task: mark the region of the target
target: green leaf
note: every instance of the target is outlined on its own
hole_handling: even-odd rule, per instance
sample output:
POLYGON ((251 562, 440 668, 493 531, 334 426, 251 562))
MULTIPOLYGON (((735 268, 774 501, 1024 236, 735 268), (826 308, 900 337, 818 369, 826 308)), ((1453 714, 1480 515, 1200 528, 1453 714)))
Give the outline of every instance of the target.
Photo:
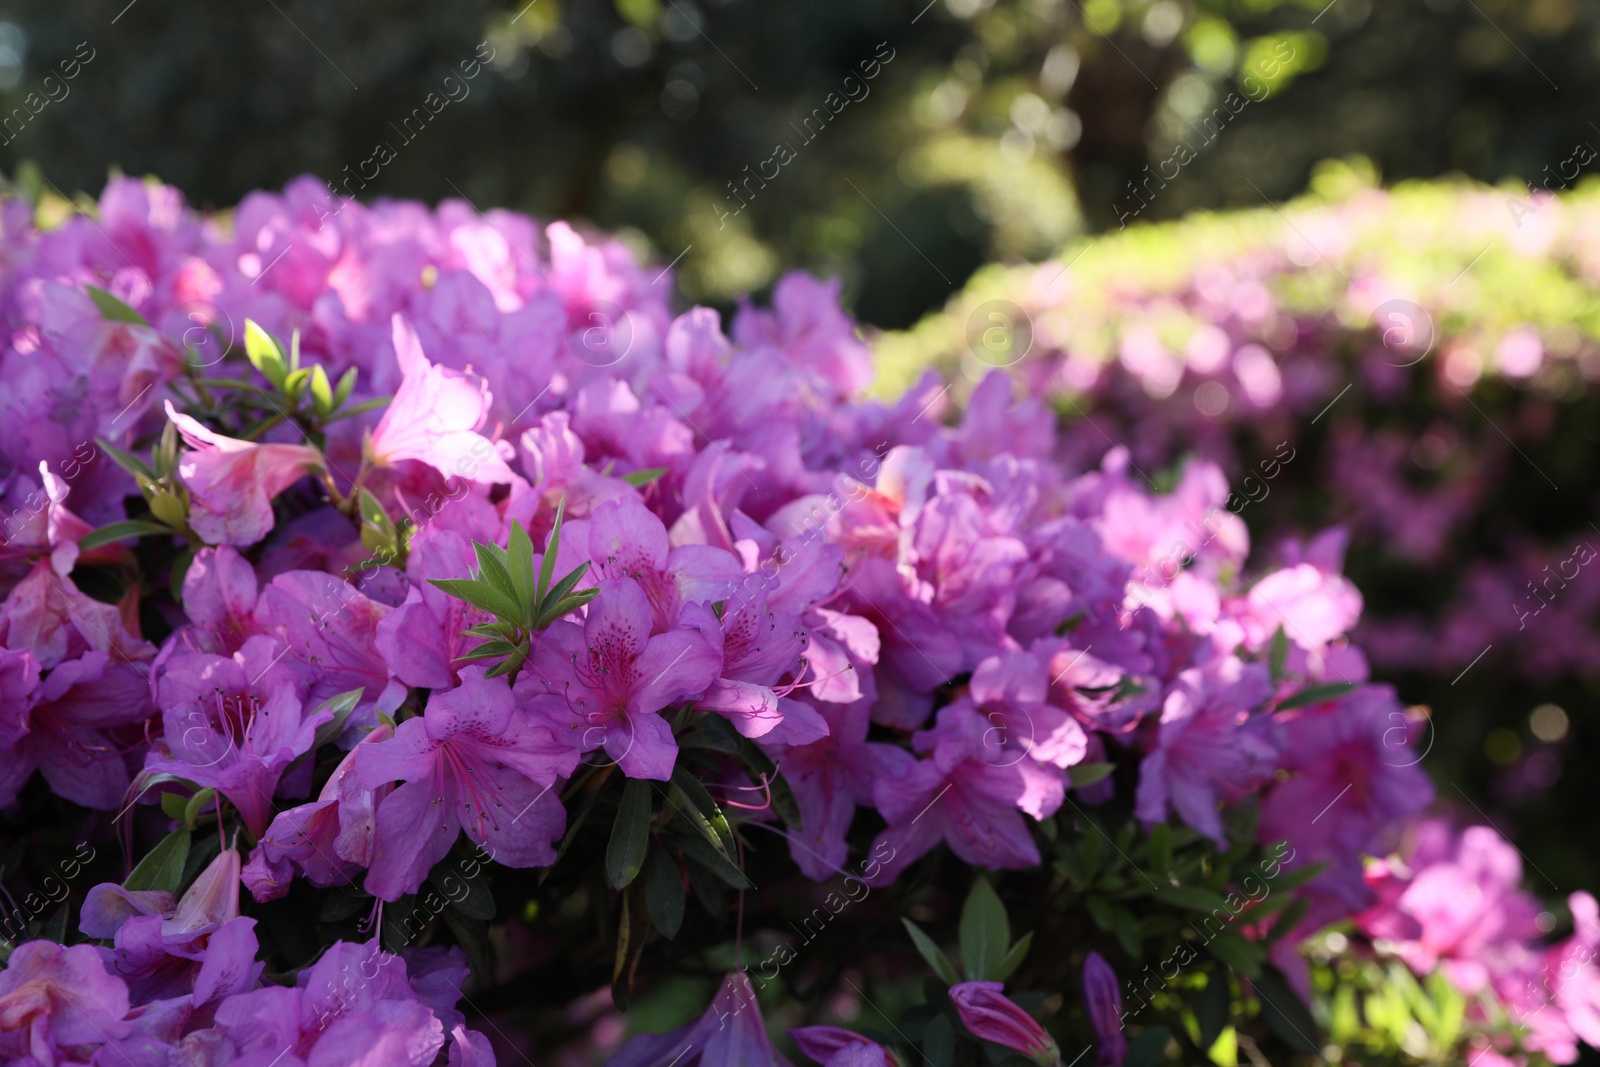
POLYGON ((211 805, 214 801, 216 794, 214 788, 207 787, 194 794, 185 804, 181 821, 186 828, 193 830, 200 816, 204 813, 204 809, 211 805))
POLYGON ((623 481, 636 488, 641 488, 652 483, 668 473, 668 468, 650 468, 628 473, 621 476, 623 481))
POLYGON ((517 647, 508 657, 486 672, 485 678, 493 678, 508 675, 520 668, 531 650, 529 645, 524 644, 517 647))
POLYGON ((1357 686, 1352 683, 1328 683, 1305 688, 1288 697, 1276 705, 1276 710, 1286 710, 1335 700, 1354 690, 1357 686))
POLYGON ((745 890, 754 888, 753 884, 735 864, 711 845, 704 837, 687 831, 673 835, 674 843, 692 863, 713 875, 722 882, 734 889, 745 890))
POLYGON ((139 520, 126 520, 105 525, 94 530, 79 540, 78 545, 81 550, 90 550, 114 542, 146 536, 159 535, 170 535, 174 532, 165 525, 139 520))
POLYGON ((1082 789, 1100 782, 1114 771, 1116 765, 1108 763, 1077 764, 1067 769, 1073 788, 1082 789))
POLYGON ((1030 932, 1014 943, 1004 957, 990 970, 990 981, 1006 982, 1020 966, 1030 949, 1034 934, 1030 932))
POLYGON ((334 695, 313 710, 313 717, 324 710, 332 713, 332 719, 318 726, 315 731, 312 751, 335 740, 343 731, 351 713, 359 703, 364 693, 364 687, 334 695))
POLYGON ((1165 1050, 1170 1039, 1170 1032, 1164 1027, 1159 1026, 1146 1029, 1129 1042, 1128 1052, 1122 1067, 1154 1067, 1165 1059, 1165 1050))
POLYGON ((1003 904, 986 877, 979 875, 970 890, 963 907, 959 931, 962 967, 969 980, 992 980, 991 972, 1009 951, 1010 937, 1008 918, 1003 904))
POLYGON ((624 889, 638 876, 644 864, 649 843, 649 831, 652 812, 652 788, 644 779, 630 779, 626 784, 607 848, 605 863, 608 882, 616 889, 624 889))
POLYGON ((476 646, 471 650, 456 657, 454 662, 463 663, 469 663, 487 659, 496 659, 514 654, 518 651, 521 646, 508 641, 496 639, 485 642, 476 646))
POLYGON ((941 1014, 930 1021, 924 1032, 922 1047, 923 1054, 930 1067, 952 1067, 955 1060, 955 1034, 949 1016, 941 1014))
POLYGON ((285 376, 282 388, 285 396, 289 398, 292 404, 297 404, 311 376, 311 370, 307 368, 293 370, 285 376))
POLYGON ((1219 968, 1208 975, 1206 987, 1193 999, 1193 1007, 1199 1031, 1198 1046, 1203 1049, 1209 1049, 1229 1023, 1231 1014, 1231 991, 1228 973, 1225 968, 1219 968))
POLYGON ((330 414, 333 409, 333 397, 331 384, 322 365, 315 363, 311 369, 309 386, 316 412, 320 415, 330 414))
POLYGON ((514 622, 520 618, 520 607, 506 594, 489 583, 471 579, 429 579, 430 583, 454 597, 483 610, 505 621, 514 622))
POLYGON ((506 553, 506 563, 517 599, 525 608, 531 622, 531 617, 538 604, 536 593, 537 580, 533 567, 533 548, 530 536, 518 520, 514 520, 510 531, 506 553))
POLYGON ((953 965, 939 947, 909 918, 902 917, 901 921, 920 955, 943 981, 948 985, 958 984, 961 980, 960 976, 953 965))
POLYGON ((343 407, 352 392, 357 380, 357 371, 356 367, 350 367, 340 379, 334 391, 330 408, 336 410, 343 407))
POLYGON ((664 847, 657 843, 651 843, 644 869, 646 906, 651 921, 666 938, 673 939, 681 928, 685 906, 685 894, 680 874, 676 864, 664 847))
POLYGON ((1230 932, 1224 931, 1218 933, 1207 942, 1207 949, 1220 961, 1235 970, 1254 980, 1261 974, 1262 951, 1256 944, 1230 932))
POLYGON ((504 594, 521 608, 516 589, 506 565, 504 551, 495 546, 474 541, 473 545, 478 566, 478 580, 486 582, 504 594))
POLYGON ((150 323, 139 313, 107 290, 94 286, 84 286, 85 290, 100 312, 105 320, 134 324, 149 327, 150 323))
POLYGON ((1148 845, 1149 869, 1159 875, 1166 875, 1172 865, 1172 832, 1169 824, 1162 822, 1156 824, 1151 828, 1148 845))
POLYGON ((557 510, 541 563, 536 589, 536 598, 542 606, 554 572, 559 545, 560 535, 564 517, 565 496, 558 503, 557 510))
POLYGON ((1289 650, 1289 641, 1284 628, 1280 625, 1274 634, 1270 645, 1268 661, 1271 678, 1275 682, 1283 677, 1289 650))
POLYGON ((1278 1038, 1293 1049, 1311 1055, 1321 1055, 1321 1050, 1315 1039, 1317 1027, 1308 1009, 1275 967, 1267 966, 1251 981, 1261 1002, 1263 1020, 1278 1038))
POLYGON ((247 319, 245 325, 245 344, 246 354, 251 364, 281 391, 288 373, 288 366, 278 342, 253 320, 247 319))
POLYGON ((678 801, 677 808, 722 856, 732 862, 735 854, 735 843, 731 830, 721 809, 699 781, 686 767, 679 765, 673 770, 669 796, 678 801))
POLYGON ((373 398, 348 408, 343 408, 324 420, 325 425, 332 422, 361 414, 384 407, 392 401, 393 397, 388 395, 373 398))
POLYGON ((561 579, 546 593, 541 602, 541 613, 566 598, 578 581, 582 580, 591 564, 585 562, 561 579))
POLYGON ((161 795, 160 802, 163 812, 172 820, 181 823, 185 823, 184 814, 189 799, 177 793, 165 793, 161 795))
POLYGON ((1221 895, 1202 888, 1185 886, 1173 887, 1169 886, 1152 889, 1149 895, 1160 902, 1177 908, 1208 913, 1220 910, 1231 918, 1232 911, 1227 902, 1221 895))
POLYGON ((122 885, 129 891, 162 890, 176 895, 180 889, 185 863, 190 852, 191 835, 189 830, 181 828, 167 835, 136 865, 122 885))
POLYGON ((143 461, 133 455, 110 444, 101 438, 96 438, 96 443, 123 469, 134 476, 154 480, 156 476, 154 470, 143 461))
POLYGON ((536 628, 545 628, 588 603, 598 595, 598 588, 581 590, 542 610, 536 624, 536 628))

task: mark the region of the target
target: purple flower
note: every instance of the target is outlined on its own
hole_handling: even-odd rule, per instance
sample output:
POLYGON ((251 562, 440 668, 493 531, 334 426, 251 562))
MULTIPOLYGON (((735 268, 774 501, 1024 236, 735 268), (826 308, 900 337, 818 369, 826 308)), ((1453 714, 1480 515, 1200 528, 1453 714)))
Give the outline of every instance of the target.
POLYGON ((239 915, 240 855, 228 848, 207 866, 176 905, 169 894, 161 892, 130 892, 115 884, 102 884, 89 890, 79 926, 91 938, 114 938, 115 948, 103 950, 107 967, 126 980, 134 1002, 139 1004, 187 996, 195 1008, 255 986, 264 967, 254 959, 258 950, 254 920, 239 915))
POLYGON ((1319 862, 1329 865, 1307 891, 1341 907, 1331 911, 1317 909, 1316 918, 1325 923, 1366 905, 1371 898, 1361 879, 1361 858, 1386 851, 1393 828, 1424 811, 1434 798, 1434 789, 1410 743, 1420 724, 1407 717, 1391 688, 1366 685, 1333 702, 1277 714, 1282 766, 1292 773, 1265 796, 1258 836, 1264 841, 1287 840, 1295 850, 1290 869, 1319 862))
POLYGON ((218 790, 236 807, 253 834, 263 833, 272 817, 272 800, 284 771, 311 748, 318 728, 333 719, 330 711, 304 716, 298 681, 279 661, 284 651, 275 639, 261 636, 249 638, 240 651, 228 658, 201 653, 180 654, 169 661, 157 687, 164 723, 163 746, 147 755, 146 771, 168 773, 218 790))
POLYGON ((178 413, 168 400, 166 407, 168 417, 178 428, 189 450, 181 455, 177 473, 190 494, 189 526, 209 544, 251 545, 260 540, 274 527, 272 499, 309 474, 321 472, 325 467, 318 451, 306 445, 262 444, 235 439, 211 431, 190 416, 178 413))
POLYGON ((49 1065, 81 1062, 79 1050, 126 1037, 132 1028, 126 1020, 131 1002, 124 982, 106 971, 97 949, 89 945, 65 947, 37 939, 15 947, 0 978, 0 1054, 8 1063, 49 1065))
POLYGON ((792 1067, 791 1063, 772 1048, 750 980, 740 971, 727 976, 706 1012, 696 1021, 674 1031, 658 1034, 639 1034, 628 1041, 606 1062, 606 1067, 792 1067))
POLYGON ((1098 1040, 1097 1067, 1120 1067, 1127 1054, 1127 1042, 1123 1032, 1120 984, 1112 967, 1099 953, 1091 951, 1086 958, 1083 973, 1083 995, 1085 1007, 1098 1040))
POLYGON ((315 886, 354 885, 354 876, 371 862, 377 803, 389 794, 393 786, 382 785, 375 789, 364 788, 354 770, 358 755, 366 746, 384 743, 392 737, 395 729, 387 723, 379 723, 340 762, 315 801, 277 813, 240 875, 258 903, 280 898, 288 893, 294 867, 298 867, 315 886))
POLYGON ((1004 995, 1002 982, 963 982, 949 988, 949 995, 963 1024, 976 1036, 1022 1053, 1043 1067, 1059 1067, 1061 1059, 1056 1042, 1032 1017, 1004 995))
POLYGON ((661 710, 704 691, 721 671, 721 656, 704 634, 690 628, 652 635, 652 607, 640 584, 624 577, 603 580, 582 624, 558 621, 540 639, 531 658, 532 671, 524 673, 517 683, 518 695, 528 710, 576 754, 602 748, 627 776, 663 780, 670 778, 678 749, 661 710))
POLYGON ((1266 667, 1243 663, 1231 656, 1183 672, 1165 701, 1155 745, 1141 763, 1136 809, 1139 818, 1148 823, 1163 821, 1174 808, 1186 823, 1222 847, 1227 847, 1217 806, 1221 800, 1235 798, 1265 780, 1273 771, 1278 752, 1265 730, 1265 720, 1251 719, 1251 709, 1263 703, 1271 692, 1266 667))
POLYGON ((389 465, 409 459, 431 466, 442 475, 474 481, 504 483, 516 480, 492 442, 478 432, 484 425, 492 401, 486 384, 478 377, 429 363, 415 332, 398 313, 392 320, 392 339, 403 378, 366 446, 367 451, 377 465, 389 465))
POLYGON ((461 687, 430 697, 424 716, 403 721, 389 740, 357 748, 354 771, 363 788, 374 789, 394 781, 404 782, 378 804, 373 851, 366 886, 372 894, 390 902, 417 888, 463 832, 498 862, 515 868, 548 865, 556 858, 552 844, 565 830, 565 813, 551 787, 576 767, 576 752, 552 738, 549 729, 515 708, 511 692, 504 680, 486 678, 484 667, 463 669, 461 687))
POLYGON ((727 600, 743 572, 738 558, 728 551, 703 544, 684 544, 672 549, 663 522, 634 497, 604 503, 593 512, 589 536, 590 556, 601 576, 617 579, 626 577, 636 582, 648 598, 657 634, 673 629, 685 604, 727 600))
POLYGON ((969 705, 953 704, 941 710, 936 728, 917 736, 916 746, 932 757, 911 763, 898 777, 878 779, 874 793, 875 805, 890 825, 878 837, 873 854, 886 847, 890 852, 873 883, 885 883, 944 840, 962 861, 987 869, 1021 869, 1039 864, 1039 853, 1021 811, 1040 819, 1053 815, 1065 798, 1062 772, 1029 759, 996 754, 991 725, 969 705))
POLYGON ((826 1067, 898 1067, 898 1061, 892 1052, 875 1042, 855 1032, 832 1026, 812 1026, 788 1030, 788 1034, 802 1054, 826 1067))
MULTIPOLYGON (((57 794, 83 806, 112 811, 121 805, 130 781, 122 750, 107 734, 108 730, 144 721, 151 709, 148 682, 129 664, 115 661, 103 652, 85 652, 81 658, 60 664, 30 691, 21 707, 10 705, 5 712, 8 732, 24 734, 11 746, 0 751, 0 805, 9 805, 35 770, 39 770, 57 794)), ((25 686, 27 667, 23 668, 23 677, 12 680, 15 688, 25 686)))

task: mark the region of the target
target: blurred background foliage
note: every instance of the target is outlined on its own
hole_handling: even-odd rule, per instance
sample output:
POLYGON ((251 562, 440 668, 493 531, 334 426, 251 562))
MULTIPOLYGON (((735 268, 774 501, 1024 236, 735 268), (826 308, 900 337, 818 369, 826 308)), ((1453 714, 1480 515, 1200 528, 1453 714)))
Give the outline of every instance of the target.
POLYGON ((1138 218, 1171 218, 1196 209, 1254 205, 1299 193, 1318 159, 1362 153, 1390 180, 1458 171, 1491 183, 1512 176, 1532 182, 1596 130, 1585 116, 1600 114, 1600 5, 1554 0, 824 0, 782 5, 740 0, 463 0, 445 6, 413 0, 280 0, 224 5, 180 4, 172 0, 0 1, 0 106, 13 120, 0 131, 0 170, 33 160, 62 191, 99 190, 110 168, 161 175, 199 204, 230 205, 247 191, 309 172, 337 182, 376 169, 361 196, 454 197, 617 229, 658 263, 675 260, 686 298, 726 306, 744 292, 760 292, 788 265, 841 276, 856 313, 878 327, 904 326, 940 304, 983 262, 1042 258, 1073 237, 1119 226, 1149 168, 1181 169, 1138 218), (42 84, 85 41, 94 55, 65 87, 42 84), (447 101, 408 142, 400 127, 433 94, 447 101), (493 57, 474 79, 444 82, 475 54, 493 57), (377 169, 368 162, 383 141, 395 157, 377 169), (866 81, 860 65, 889 56, 866 81), (793 157, 769 163, 781 142, 793 157))

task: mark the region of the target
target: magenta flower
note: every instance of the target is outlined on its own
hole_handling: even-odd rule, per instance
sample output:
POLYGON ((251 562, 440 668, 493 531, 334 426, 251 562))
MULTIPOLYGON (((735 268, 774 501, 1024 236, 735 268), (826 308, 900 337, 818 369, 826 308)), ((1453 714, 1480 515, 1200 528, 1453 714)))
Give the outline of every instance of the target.
POLYGON ((1393 827, 1425 810, 1434 798, 1433 786, 1409 742, 1419 725, 1407 717, 1391 688, 1365 685, 1331 704, 1316 705, 1278 714, 1282 763, 1292 776, 1274 786, 1263 802, 1259 836, 1263 841, 1286 840, 1297 850, 1291 868, 1319 862, 1330 866, 1314 881, 1312 890, 1332 896, 1348 912, 1366 906, 1371 899, 1361 880, 1361 857, 1381 853, 1393 843, 1386 838, 1393 827))
MULTIPOLYGON (((122 750, 105 731, 143 721, 151 711, 149 685, 131 665, 116 661, 102 652, 85 652, 81 658, 61 664, 48 674, 22 707, 10 706, 3 713, 13 734, 25 722, 24 734, 15 744, 0 751, 0 806, 9 805, 37 769, 58 795, 87 807, 113 811, 121 805, 130 780, 122 750)), ((16 682, 25 683, 27 668, 16 682)))
POLYGON ((602 748, 627 776, 667 780, 676 761, 677 745, 661 710, 703 692, 720 673, 721 658, 707 637, 693 629, 677 629, 651 636, 653 616, 648 598, 638 583, 624 577, 603 580, 583 624, 561 621, 546 630, 531 659, 532 671, 524 673, 517 683, 517 694, 529 711, 576 754, 602 748))
POLYGON ((802 1054, 826 1067, 899 1067, 897 1058, 887 1049, 862 1035, 837 1027, 821 1025, 792 1029, 787 1032, 796 1047, 802 1054))
POLYGON ((254 919, 239 916, 240 858, 238 851, 228 848, 209 864, 175 905, 170 894, 158 892, 132 893, 114 884, 102 884, 89 890, 79 927, 91 938, 114 938, 115 948, 102 950, 107 966, 127 982, 134 1003, 189 997, 195 1008, 256 986, 264 965, 254 960, 258 949, 254 919))
MULTIPOLYGON (((218 1049, 218 1062, 236 1062, 317 1067, 356 1063, 384 1064, 399 1067, 430 1067, 446 1042, 444 1023, 408 980, 405 963, 398 957, 380 951, 375 942, 362 945, 338 941, 312 966, 298 973, 295 987, 269 986, 228 998, 216 1010, 212 1037, 218 1049)), ((476 1065, 487 1061, 457 1058, 482 1049, 481 1037, 457 1025, 452 1034, 451 1064, 476 1065)))
POLYGON ((50 669, 66 660, 79 658, 89 651, 104 653, 126 663, 145 661, 154 655, 154 648, 128 627, 134 620, 125 620, 116 606, 98 601, 80 592, 69 576, 56 574, 48 560, 41 560, 11 591, 0 608, 0 646, 31 651, 41 668, 50 669))
POLYGON ((1047 702, 1050 686, 1045 667, 1033 653, 1006 652, 979 662, 969 684, 969 700, 992 728, 984 735, 992 761, 1001 763, 1028 758, 1063 769, 1082 761, 1087 749, 1087 737, 1081 725, 1067 712, 1047 702))
POLYGON ((1099 953, 1091 951, 1086 959, 1083 971, 1083 994, 1085 1006, 1098 1041, 1097 1067, 1120 1067, 1127 1054, 1127 1042, 1123 1032, 1120 984, 1114 971, 1106 960, 1099 953))
POLYGON ((1217 806, 1221 800, 1236 798, 1271 775, 1278 752, 1264 728, 1265 721, 1251 719, 1251 709, 1263 703, 1271 692, 1268 674, 1263 665, 1245 664, 1231 656, 1183 672, 1165 702, 1155 746, 1141 763, 1136 808, 1137 817, 1148 823, 1163 821, 1174 808, 1186 823, 1222 847, 1227 847, 1217 806))
POLYGON ((355 875, 370 864, 373 848, 376 806, 394 787, 384 784, 375 789, 364 788, 354 770, 359 754, 366 746, 384 743, 394 735, 394 727, 383 722, 364 736, 355 748, 342 759, 316 799, 277 814, 243 869, 241 878, 259 903, 286 896, 296 866, 314 886, 355 885, 355 875))
POLYGON ((322 457, 314 448, 304 445, 257 443, 230 438, 210 430, 191 417, 177 412, 169 400, 166 404, 167 416, 178 428, 189 450, 180 457, 177 474, 190 495, 189 525, 208 544, 250 545, 262 539, 274 526, 272 499, 309 474, 320 473, 324 468, 322 457))
POLYGON ((107 971, 96 948, 85 944, 68 948, 37 939, 15 947, 0 978, 0 1056, 9 1064, 69 1064, 81 1062, 78 1050, 127 1037, 131 1028, 126 1020, 131 1003, 125 983, 107 971))
POLYGON ((478 432, 484 425, 492 402, 487 385, 479 377, 429 363, 415 332, 398 312, 392 319, 392 337, 402 376, 402 382, 367 443, 366 450, 376 465, 385 466, 411 459, 435 468, 444 477, 494 483, 508 483, 516 480, 492 441, 478 432))
POLYGON ((1059 1067, 1062 1061, 1056 1041, 1028 1014, 1003 994, 1003 983, 977 981, 960 983, 949 988, 949 995, 963 1024, 976 1036, 1022 1053, 1043 1067, 1059 1067))
POLYGON ((353 770, 362 786, 371 790, 395 781, 404 782, 377 805, 374 845, 366 887, 372 894, 390 902, 418 888, 463 832, 498 862, 511 867, 546 866, 556 858, 552 844, 565 831, 565 812, 550 788, 577 766, 576 752, 552 738, 548 728, 514 707, 511 691, 502 679, 486 679, 484 667, 463 669, 461 687, 430 697, 424 716, 401 722, 391 740, 358 747, 353 770))
POLYGON ((684 604, 726 601, 744 572, 737 556, 722 549, 702 544, 685 544, 671 549, 666 528, 660 519, 635 498, 626 498, 599 505, 592 517, 589 536, 590 555, 601 577, 633 579, 645 593, 650 603, 655 633, 663 633, 675 627, 684 604))
POLYGON ((183 633, 185 642, 200 651, 227 656, 239 651, 247 638, 263 632, 254 617, 258 592, 256 570, 232 546, 222 545, 215 548, 204 548, 197 553, 184 578, 182 600, 190 625, 183 633))
POLYGON ((869 725, 866 703, 849 705, 819 705, 819 711, 829 727, 828 735, 818 740, 772 751, 780 770, 792 789, 801 814, 801 826, 790 831, 790 850, 797 867, 810 878, 822 882, 843 865, 849 852, 846 837, 858 806, 873 804, 875 782, 905 774, 913 761, 900 747, 866 741, 869 725))
POLYGON ((874 804, 890 825, 879 835, 873 852, 886 847, 890 854, 871 883, 884 884, 943 840, 962 861, 987 869, 1020 869, 1039 864, 1039 853, 1021 811, 1040 819, 1053 815, 1065 798, 1062 772, 1027 758, 1015 759, 996 750, 990 724, 969 706, 954 704, 941 710, 936 728, 917 736, 916 748, 930 753, 930 758, 912 762, 898 777, 880 779, 875 783, 874 804))
POLYGON ((359 689, 363 694, 354 724, 374 725, 367 708, 389 713, 399 706, 408 693, 406 685, 395 678, 376 644, 378 623, 393 609, 366 596, 348 582, 328 573, 297 570, 279 574, 260 594, 254 619, 263 631, 276 636, 289 650, 282 662, 305 682, 307 701, 314 705, 337 695, 359 689))
POLYGON ((705 1013, 696 1021, 672 1032, 639 1034, 628 1040, 606 1063, 606 1067, 793 1067, 771 1045, 750 980, 740 971, 728 975, 705 1013))
POLYGON ((374 643, 395 677, 409 686, 443 689, 459 684, 459 659, 481 640, 464 635, 467 629, 486 620, 488 615, 432 585, 429 579, 456 579, 470 572, 476 561, 470 541, 453 531, 429 527, 414 535, 406 563, 407 574, 413 583, 404 601, 377 624, 374 643))
POLYGON ((275 638, 252 636, 232 658, 193 652, 170 659, 157 687, 164 725, 162 745, 147 756, 146 771, 169 773, 218 790, 236 807, 253 834, 260 835, 272 818, 272 799, 287 768, 311 749, 318 728, 332 719, 331 711, 305 714, 296 677, 278 662, 285 652, 275 638))

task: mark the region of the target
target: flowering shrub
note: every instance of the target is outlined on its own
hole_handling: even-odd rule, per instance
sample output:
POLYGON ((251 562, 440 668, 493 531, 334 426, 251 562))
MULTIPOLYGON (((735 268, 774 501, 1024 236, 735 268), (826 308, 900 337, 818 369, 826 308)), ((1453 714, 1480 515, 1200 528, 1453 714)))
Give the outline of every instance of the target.
MULTIPOLYGON (((1591 236, 1600 222, 1599 185, 1558 196, 1526 188, 1414 182, 1388 191, 1368 185, 1357 168, 1325 166, 1310 195, 1293 204, 1113 231, 1038 267, 990 268, 940 315, 879 345, 890 383, 902 382, 928 361, 976 379, 1003 366, 1063 415, 1062 457, 1079 466, 1100 456, 1110 440, 1126 444, 1138 469, 1152 476, 1186 454, 1212 459, 1233 479, 1226 509, 1247 519, 1271 544, 1333 514, 1352 532, 1351 570, 1374 603, 1357 635, 1381 669, 1453 678, 1492 646, 1484 665, 1525 683, 1594 676, 1600 653, 1594 615, 1600 584, 1579 578, 1594 551, 1591 504, 1597 486, 1588 458, 1600 370, 1600 273, 1591 236)), ((1170 557, 1139 579, 1159 587, 1203 531, 1167 546, 1170 557)))
POLYGON ((779 1044, 824 1065, 1068 1063, 1286 1062, 1336 1041, 1387 1055, 1573 1059, 1600 1010, 1593 899, 1573 896, 1574 934, 1549 946, 1496 836, 1474 828, 1454 847, 1421 817, 1434 797, 1415 745, 1423 726, 1348 639, 1362 609, 1337 528, 1282 548, 1279 568, 1256 565, 1221 468, 1189 462, 1168 492, 1151 492, 1121 446, 1082 470, 1059 463, 1055 416, 994 373, 949 426, 931 415, 945 387, 930 377, 891 404, 865 399, 873 359, 829 285, 792 274, 764 310, 668 312, 666 275, 641 271, 617 245, 506 213, 333 202, 310 180, 246 199, 229 218, 198 218, 162 186, 113 181, 97 209, 40 231, 25 203, 4 206, 6 543, 0 629, 6 818, 24 883, 0 984, 0 1048, 18 1064, 482 1064, 519 1056, 629 1066, 787 1064, 779 1044), (1387 965, 1421 977, 1403 1020, 1356 971, 1387 965), (1161 583, 1141 580, 1198 529, 1206 536, 1161 583), (1481 906, 1440 898, 1439 882, 1487 894, 1481 906))

